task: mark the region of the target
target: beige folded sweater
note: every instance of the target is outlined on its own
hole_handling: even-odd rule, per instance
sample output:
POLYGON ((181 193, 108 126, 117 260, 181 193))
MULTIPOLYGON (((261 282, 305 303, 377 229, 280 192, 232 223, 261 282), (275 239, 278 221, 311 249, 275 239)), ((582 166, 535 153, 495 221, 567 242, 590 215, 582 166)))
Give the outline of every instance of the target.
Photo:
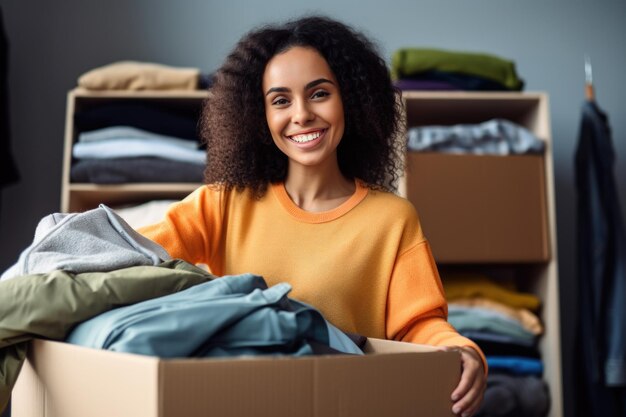
POLYGON ((200 72, 198 68, 185 68, 173 67, 159 64, 129 61, 121 61, 93 69, 80 76, 78 80, 78 86, 91 90, 193 90, 197 89, 200 72))

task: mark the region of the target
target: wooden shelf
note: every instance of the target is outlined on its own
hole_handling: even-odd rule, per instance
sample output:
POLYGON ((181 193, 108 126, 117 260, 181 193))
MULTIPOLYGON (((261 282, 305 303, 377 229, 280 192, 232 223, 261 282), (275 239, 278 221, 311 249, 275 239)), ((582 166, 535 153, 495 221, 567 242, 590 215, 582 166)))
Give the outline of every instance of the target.
POLYGON ((101 185, 78 183, 69 184, 68 191, 68 212, 78 212, 97 207, 100 203, 111 206, 115 206, 137 204, 156 199, 181 199, 202 185, 201 184, 175 183, 141 183, 118 185, 101 185))
POLYGON ((559 305, 553 169, 549 107, 547 94, 539 92, 417 92, 402 92, 407 128, 432 125, 476 124, 497 118, 506 119, 524 127, 545 142, 545 154, 528 158, 520 157, 455 156, 442 154, 407 154, 408 167, 400 183, 399 194, 408 197, 418 209, 426 235, 433 247, 433 251, 444 280, 446 271, 469 271, 483 273, 496 279, 513 279, 521 290, 534 293, 543 301, 541 315, 546 331, 538 343, 544 365, 544 379, 549 387, 551 399, 550 417, 563 417, 559 305))
POLYGON ((72 147, 78 136, 74 123, 74 114, 79 111, 115 102, 147 102, 162 104, 166 104, 184 112, 199 112, 202 102, 208 95, 207 91, 175 90, 153 91, 94 91, 77 88, 68 92, 67 103, 61 205, 61 212, 70 212, 85 211, 96 207, 102 203, 110 206, 136 204, 155 199, 181 199, 197 188, 201 184, 177 183, 137 183, 118 185, 101 185, 70 182, 70 172, 72 161, 72 147))

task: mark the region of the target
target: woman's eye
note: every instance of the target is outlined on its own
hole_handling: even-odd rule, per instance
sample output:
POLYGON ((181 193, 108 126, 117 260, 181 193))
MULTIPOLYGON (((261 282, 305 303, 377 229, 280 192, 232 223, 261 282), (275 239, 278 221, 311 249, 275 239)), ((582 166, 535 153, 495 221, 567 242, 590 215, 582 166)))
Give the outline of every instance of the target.
POLYGON ((311 98, 315 99, 318 98, 322 98, 327 96, 330 95, 327 91, 323 90, 317 90, 319 91, 316 91, 312 94, 311 98))
POLYGON ((288 103, 288 101, 287 99, 282 97, 277 97, 279 98, 275 98, 272 102, 272 105, 277 105, 279 106, 284 105, 288 103))

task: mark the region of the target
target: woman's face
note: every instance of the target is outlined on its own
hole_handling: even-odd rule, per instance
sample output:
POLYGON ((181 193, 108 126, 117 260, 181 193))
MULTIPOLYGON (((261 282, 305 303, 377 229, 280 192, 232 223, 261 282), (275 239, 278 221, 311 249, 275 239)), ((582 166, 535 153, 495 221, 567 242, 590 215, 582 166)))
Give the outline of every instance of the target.
POLYGON ((326 60, 314 48, 300 47, 292 47, 286 51, 276 55, 268 62, 263 77, 263 92, 265 99, 265 111, 267 121, 274 143, 290 159, 290 164, 298 164, 309 167, 324 167, 330 164, 337 166, 337 156, 336 151, 344 132, 344 111, 338 83, 326 60))

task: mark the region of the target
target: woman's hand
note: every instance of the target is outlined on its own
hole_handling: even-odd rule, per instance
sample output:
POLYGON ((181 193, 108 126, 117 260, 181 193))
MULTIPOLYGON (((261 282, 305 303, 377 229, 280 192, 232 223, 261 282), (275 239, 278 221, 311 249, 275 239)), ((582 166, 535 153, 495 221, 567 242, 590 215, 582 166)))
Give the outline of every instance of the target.
POLYGON ((483 399, 483 395, 486 387, 486 376, 481 358, 477 352, 471 347, 444 347, 439 350, 448 351, 452 350, 461 352, 461 360, 462 370, 460 382, 452 393, 451 398, 453 404, 452 411, 455 415, 463 417, 469 417, 473 415, 478 411, 483 399))

